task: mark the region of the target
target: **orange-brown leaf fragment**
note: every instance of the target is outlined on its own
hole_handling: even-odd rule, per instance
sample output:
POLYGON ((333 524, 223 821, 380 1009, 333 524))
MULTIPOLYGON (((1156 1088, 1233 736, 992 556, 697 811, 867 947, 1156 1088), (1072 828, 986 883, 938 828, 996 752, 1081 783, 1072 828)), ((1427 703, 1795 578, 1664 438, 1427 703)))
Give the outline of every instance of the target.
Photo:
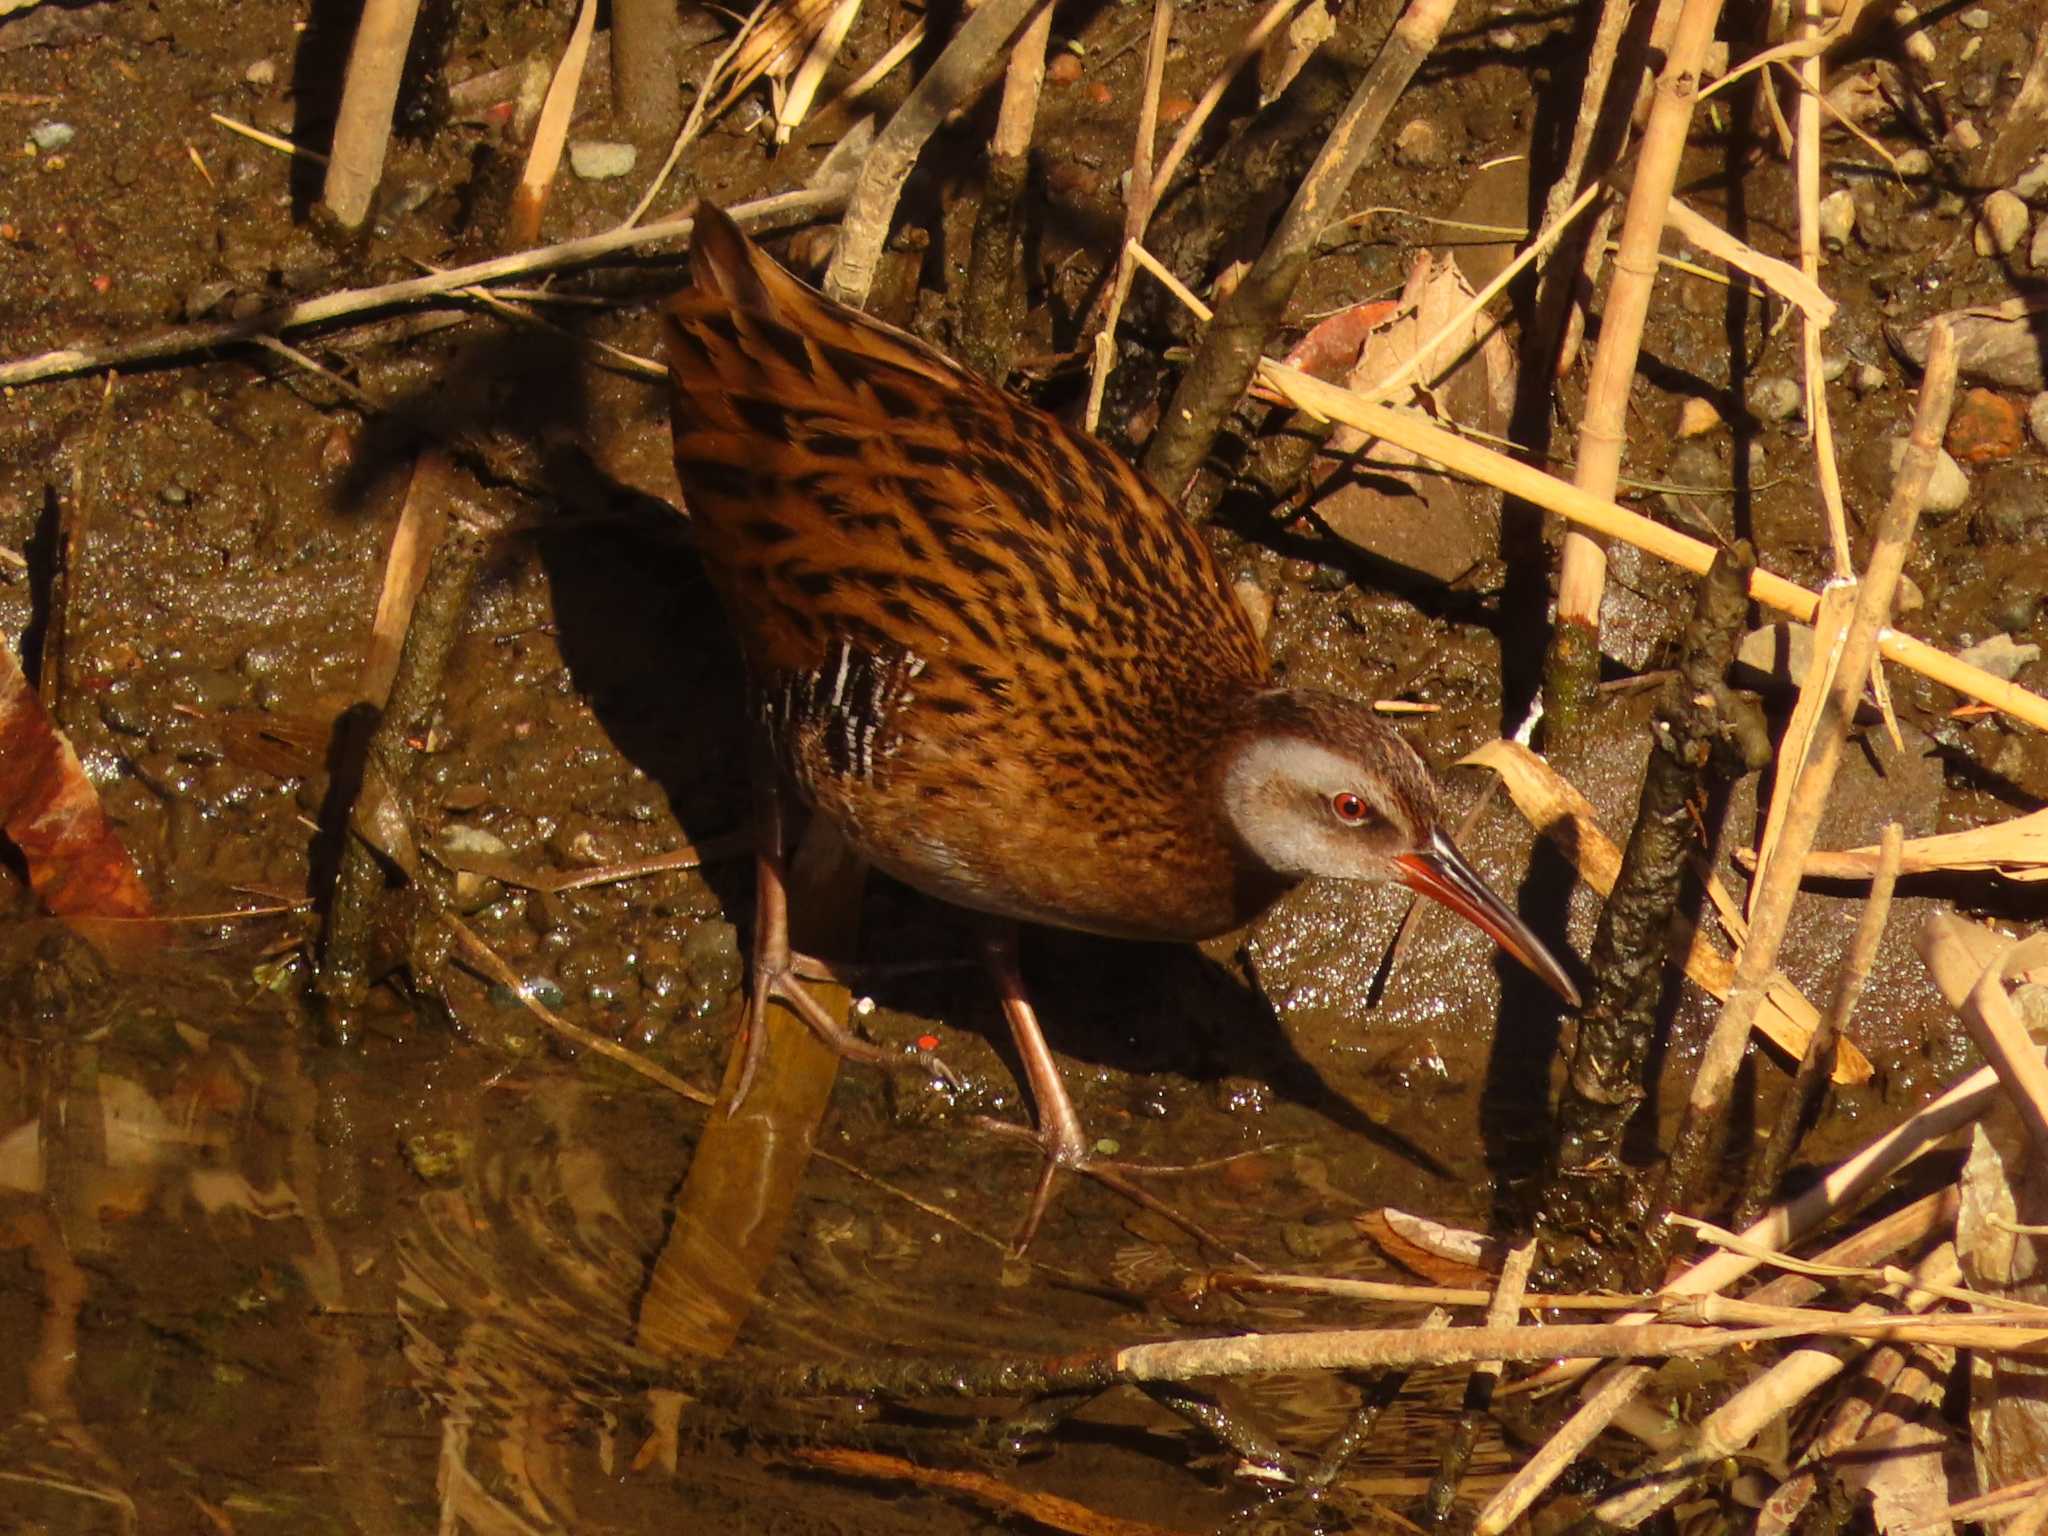
POLYGON ((109 821, 70 744, 55 727, 11 652, 0 646, 0 829, 20 852, 37 898, 48 913, 61 918, 139 918, 153 915, 154 908, 133 861, 109 821))

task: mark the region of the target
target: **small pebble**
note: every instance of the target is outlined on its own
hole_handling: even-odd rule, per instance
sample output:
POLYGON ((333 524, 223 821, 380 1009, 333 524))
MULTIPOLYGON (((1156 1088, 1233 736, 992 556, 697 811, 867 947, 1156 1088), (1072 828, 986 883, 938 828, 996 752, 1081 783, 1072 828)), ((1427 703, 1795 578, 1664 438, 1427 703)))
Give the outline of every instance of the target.
POLYGON ((257 59, 245 69, 243 79, 252 86, 264 87, 273 84, 277 77, 277 66, 275 61, 267 57, 257 59))
MULTIPOLYGON (((1901 151, 1895 158, 1895 167, 1899 177, 1908 179, 1926 177, 1932 173, 1933 167, 1931 152, 1918 146, 1901 151)), ((2044 166, 2048 166, 2048 161, 2044 161, 2044 166)))
POLYGON ((569 150, 571 169, 576 176, 585 180, 600 180, 616 178, 632 172, 637 159, 637 151, 632 144, 606 141, 582 141, 570 143, 569 150))
POLYGON ((2001 189, 1987 196, 1980 210, 1973 242, 1977 253, 1984 256, 2003 256, 2011 254, 2026 236, 2030 219, 2025 201, 2013 192, 2001 189))
POLYGON ((1958 152, 1969 153, 1981 147, 1983 141, 1981 132, 1970 118, 1959 118, 1952 125, 1947 137, 1949 145, 1958 152))
POLYGON ((1841 381, 1848 373, 1850 360, 1845 353, 1825 353, 1822 360, 1821 375, 1824 383, 1835 383, 1841 381))
POLYGON ((1871 393, 1884 387, 1887 381, 1884 371, 1874 364, 1864 363, 1858 365, 1851 381, 1852 387, 1859 395, 1871 393))
POLYGON ((1695 438, 1710 433, 1722 424, 1722 417, 1712 402, 1702 397, 1688 397, 1682 402, 1676 434, 1679 439, 1695 438))
POLYGON ((2039 658, 2042 650, 2038 644, 2015 642, 2009 634, 1998 634, 1960 652, 1957 658, 2009 682, 2024 666, 2039 658))
POLYGON ((2012 183, 2011 190, 2017 195, 2025 199, 2032 200, 2048 192, 2048 154, 2038 159, 2012 183))
MULTIPOLYGON (((1945 450, 1939 450, 1937 462, 1929 483, 1924 512, 1936 516, 1949 514, 1958 510, 1968 501, 1971 487, 1968 478, 1954 458, 1945 450)), ((1907 439, 1903 436, 1893 439, 1890 456, 1892 472, 1896 475, 1907 451, 1907 439)))
POLYGON ((1748 398, 1749 409, 1760 419, 1769 422, 1783 422, 1798 414, 1804 404, 1804 391, 1798 382, 1782 376, 1772 376, 1760 380, 1751 388, 1748 398))
POLYGON ((1435 124, 1426 118, 1416 118, 1403 125, 1395 137, 1394 154, 1397 163, 1416 169, 1432 168, 1443 163, 1446 154, 1443 134, 1435 124))
POLYGON ((1082 60, 1071 52, 1063 50, 1054 55, 1047 65, 1046 77, 1049 82, 1056 85, 1071 85, 1081 78, 1083 71, 1082 60))
POLYGON ((1087 88, 1088 100, 1097 105, 1110 105, 1114 100, 1114 92, 1110 86, 1100 81, 1090 82, 1087 88))
POLYGON ((1820 201, 1818 217, 1818 231, 1823 244, 1831 249, 1840 249, 1846 245, 1854 231, 1856 212, 1853 194, 1849 189, 1843 188, 1832 192, 1820 201))
POLYGON ((2043 392, 2032 397, 2028 412, 2028 424, 2031 435, 2040 447, 2048 450, 2048 392, 2043 392))
POLYGON ((76 130, 72 124, 56 120, 45 120, 32 126, 29 131, 30 140, 40 152, 50 153, 64 149, 72 143, 76 136, 76 130))
POLYGON ((1967 391, 1956 403, 1944 441, 1946 449, 1961 463, 1974 465, 2007 459, 2019 450, 2022 442, 2022 427, 2019 411, 2013 404, 1992 390, 1979 387, 1967 391))
POLYGON ((1980 7, 1974 7, 1963 12, 1959 18, 1961 25, 1970 30, 1981 32, 1988 30, 1992 23, 1991 13, 1987 9, 1980 7))
POLYGON ((1171 95, 1161 98, 1158 109, 1158 119, 1160 124, 1170 126, 1184 121, 1194 110, 1196 103, 1192 98, 1184 95, 1171 95))
POLYGON ((1924 29, 1911 26, 1920 18, 1917 8, 1909 4, 1900 4, 1893 9, 1892 17, 1904 33, 1903 46, 1908 56, 1918 63, 1929 64, 1938 56, 1933 40, 1924 29))
POLYGON ((1893 606, 1895 616, 1901 616, 1918 611, 1925 606, 1925 596, 1918 584, 1908 575, 1901 573, 1898 579, 1893 606))
POLYGON ((159 501, 168 506, 184 506, 190 501, 190 491, 183 485, 173 481, 160 488, 158 495, 159 501))
POLYGON ((2048 270, 2048 216, 2044 216, 2035 226, 2029 248, 2029 264, 2036 271, 2048 270))

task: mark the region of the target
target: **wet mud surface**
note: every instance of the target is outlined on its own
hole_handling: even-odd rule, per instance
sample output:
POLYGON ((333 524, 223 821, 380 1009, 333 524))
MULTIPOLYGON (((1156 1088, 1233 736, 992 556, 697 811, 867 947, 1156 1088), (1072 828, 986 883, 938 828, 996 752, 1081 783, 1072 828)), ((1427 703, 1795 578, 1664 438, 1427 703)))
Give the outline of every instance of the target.
MULTIPOLYGON (((567 334, 521 329, 474 310, 431 332, 392 317, 303 339, 303 352, 352 385, 265 352, 7 390, 0 409, 1 632, 32 660, 61 645, 60 718, 179 935, 153 955, 107 954, 37 915, 18 880, 0 886, 0 1517, 3 1531, 208 1530, 644 1530, 689 1515, 730 1531, 984 1530, 996 1517, 964 1495, 862 1484, 804 1466, 804 1447, 857 1440, 1183 1530, 1212 1529, 1260 1502, 1217 1445, 1136 1394, 1110 1394, 1019 1455, 992 1429, 1013 1404, 789 1402, 684 1414, 666 1466, 631 1321, 708 1112, 548 1035, 505 989, 451 965, 420 986, 418 936, 395 906, 366 1027, 352 1047, 327 1043, 306 992, 317 901, 336 856, 328 769, 355 692, 390 537, 420 443, 459 437, 508 471, 484 496, 504 525, 476 594, 416 792, 423 843, 473 846, 536 872, 593 868, 743 833, 750 805, 736 655, 680 528, 662 393, 581 344, 656 351, 652 304, 680 278, 665 254, 562 282, 609 305, 547 311, 567 334), (63 613, 47 593, 66 551, 63 613)), ((1388 966, 1406 892, 1309 886, 1246 931, 1195 951, 1027 933, 1023 967, 1087 1128, 1115 1158, 1179 1168, 1146 1184, 1259 1264, 1370 1277, 1399 1274, 1355 1224, 1381 1206, 1509 1233, 1545 1157, 1565 1016, 1478 933, 1431 908, 1388 966)), ((0 351, 11 357, 447 265, 489 249, 472 201, 484 129, 443 109, 400 140, 372 234, 348 248, 313 232, 304 167, 220 130, 210 112, 318 143, 345 7, 140 1, 59 9, 40 43, 0 20, 0 351), (75 130, 60 149, 29 148, 46 121, 75 130)), ((863 957, 926 964, 872 980, 860 1028, 893 1053, 931 1038, 959 1085, 851 1066, 840 1076, 812 1163, 735 1358, 758 1366, 904 1351, 1010 1357, 1302 1321, 1320 1308, 1190 1287, 1219 1256, 1085 1180, 1065 1180, 1027 1258, 1006 1252, 1038 1175, 1033 1148, 977 1124, 1028 1117, 1001 1017, 961 915, 879 880, 866 892, 863 957)), ((1439 766, 1518 724, 1545 640, 1491 506, 1405 565, 1293 520, 1231 517, 1213 533, 1228 566, 1273 599, 1272 649, 1288 680, 1432 706, 1401 726, 1439 766)), ((730 852, 694 868, 557 894, 475 879, 458 899, 476 933, 561 1013, 714 1090, 741 1010, 752 868, 730 852)), ((1650 323, 1626 469, 1641 505, 1675 484, 1719 535, 1751 537, 1770 569, 1813 586, 1830 570, 1802 421, 1749 412, 1758 380, 1798 377, 1797 326, 1705 279, 1670 273, 1650 323), (1680 440, 1689 397, 1736 425, 1680 440)), ((1880 327, 2030 288, 2024 260, 1975 254, 1972 199, 1942 169, 1894 176, 1867 144, 1832 138, 1828 173, 1856 199, 1856 236, 1827 268, 1844 371, 1831 396, 1851 513, 1880 507, 1913 392, 1880 327)), ((1428 124, 1362 177, 1352 205, 1519 225, 1528 182, 1497 168, 1577 103, 1569 19, 1468 10, 1389 125, 1428 124)), ((1148 11, 1116 5, 1058 13, 1083 62, 1040 126, 1027 355, 1063 351, 1114 247, 1148 11)), ((1867 729, 1850 753, 1819 845, 1860 846, 1894 816, 1915 836, 2036 810, 2048 796, 2048 742, 1895 668, 1904 751, 1867 729)), ((2032 441, 1971 473, 1970 500, 1926 524, 1907 569, 1923 603, 1901 623, 1939 646, 2048 637, 2048 456, 2032 441)), ((2044 897, 1973 877, 1906 884, 1855 1030, 1878 1075, 1835 1099, 1801 1166, 1851 1147, 1971 1062, 1970 1044, 1913 957, 1908 935, 1935 906, 2038 924, 2044 897)), ((986 103, 914 180, 903 218, 933 238, 891 251, 873 307, 940 336, 959 281, 986 103)), ((1420 1372, 1323 1505, 1276 1528, 1390 1528, 1425 1486, 1463 1377, 1420 1372)), ((1791 252, 1791 170, 1740 111, 1699 136, 1681 191, 1768 250, 1791 252)), ((1584 954, 1599 902, 1499 797, 1460 842, 1542 933, 1584 954)), ((730 124, 698 146, 658 210, 796 186, 846 123, 830 118, 778 156, 730 124)), ((1690 603, 1690 580, 1617 550, 1607 638, 1613 680, 1662 666, 1690 603)), ((1615 687, 1590 738, 1554 760, 1622 837, 1647 745, 1648 692, 1615 687)), ((2010 7, 1988 32, 1940 22, 1949 106, 1995 119, 2045 18, 2010 7)), ((445 80, 555 53, 565 7, 488 3, 444 17, 445 80)), ((1315 262, 1296 309, 1303 317, 1395 289, 1432 227, 1402 216, 1315 262)), ((1281 1438, 1309 1447, 1340 1425, 1358 1389, 1319 1375, 1237 1389, 1281 1438)), ((1781 968, 1818 1001, 1854 929, 1858 891, 1803 900, 1781 968)), ((1220 2, 1185 12, 1167 92, 1199 95, 1247 14, 1220 2)), ((609 228, 645 184, 561 179, 545 239, 609 228)), ((1659 1071, 1681 1086, 1714 1005, 1681 988, 1659 1071)), ((1762 784, 1745 780, 1728 809, 1716 863, 1752 841, 1762 784)), ((1759 1046, 1742 1089, 1767 1124, 1786 1070, 1759 1046)), ((863 69, 908 22, 863 12, 849 66, 863 69)), ((1522 1454, 1488 1430, 1466 1488, 1485 1490, 1522 1454)), ((1646 1113, 1635 1144, 1650 1167, 1684 1091, 1646 1113)), ((1576 420, 1584 370, 1559 386, 1557 419, 1576 420)), ((1469 769, 1450 778, 1461 815, 1486 789, 1469 769)), ((1922 142, 1899 116, 1879 128, 1894 154, 1922 142)), ((1077 375, 1053 369, 1048 398, 1070 404, 1077 375)))

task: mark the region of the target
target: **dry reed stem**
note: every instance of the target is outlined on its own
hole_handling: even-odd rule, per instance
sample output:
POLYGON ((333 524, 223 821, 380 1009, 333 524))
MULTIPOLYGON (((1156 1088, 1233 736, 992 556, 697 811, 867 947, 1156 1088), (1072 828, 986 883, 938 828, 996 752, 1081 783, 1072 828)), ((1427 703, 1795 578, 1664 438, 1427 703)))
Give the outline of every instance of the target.
MULTIPOLYGON (((1496 1494, 1476 1519, 1474 1536, 1501 1536, 1634 1400, 1656 1374, 1655 1366, 1627 1363, 1608 1367, 1583 1389, 1580 1407, 1496 1494)), ((1921 1240, 1954 1221, 1957 1199, 1952 1185, 1866 1226, 1823 1252, 1821 1259, 1845 1262, 1880 1257, 1921 1240)), ((1861 1187, 1842 1187, 1834 1200, 1807 1202, 1814 1191, 1770 1213, 1744 1235, 1755 1237, 1773 1223, 1788 1229, 1765 1242, 1781 1242, 1811 1228, 1854 1197, 1861 1187), (1819 1207, 1796 1211, 1803 1202, 1819 1207)), ((1680 1292, 1703 1294, 1724 1288, 1747 1272, 1744 1256, 1717 1254, 1696 1265, 1665 1288, 1668 1295, 1680 1292)), ((1992 1093, 1987 1070, 1980 1093, 1965 1098, 1947 1128, 1953 1130, 1980 1112, 1992 1093)), ((1541 1373, 1511 1389, 1525 1392, 1565 1379, 1570 1367, 1541 1373)), ((1897 1162, 1872 1164, 1867 1182, 1873 1182, 1927 1148, 1924 1141, 1897 1162)), ((1874 1143, 1854 1162, 1878 1149, 1874 1143)))
POLYGON ((1808 1113, 1817 1111, 1823 1084, 1831 1073, 1838 1045, 1848 1046, 1848 1030, 1864 987, 1875 966, 1887 924, 1901 858, 1904 831, 1895 820, 1883 828, 1878 870, 1865 900, 1849 951, 1840 966, 1829 1010, 1810 1038, 1750 1182, 1738 1225, 1747 1225, 1772 1196, 1782 1180, 1797 1147, 1808 1113))
POLYGON ((1153 20, 1149 36, 1139 115, 1133 141, 1131 165, 1125 197, 1126 212, 1117 268, 1110 288, 1108 313, 1093 342, 1090 385, 1084 416, 1084 429, 1092 434, 1097 428, 1103 396, 1114 361, 1114 335, 1135 269, 1133 250, 1140 241, 1155 204, 1154 161, 1158 111, 1173 14, 1173 0, 1154 0, 1153 20))
POLYGON ((1709 1161, 1707 1149, 1722 1117, 1800 888, 1803 862, 1812 846, 1840 758, 1878 648, 1878 634, 1889 614, 1953 403, 1957 355, 1949 326, 1937 321, 1907 451, 1888 504, 1878 524, 1843 645, 1840 663, 1786 813, 1777 848, 1757 874, 1760 891, 1730 997, 1722 1008, 1702 1055, 1667 1169, 1661 1208, 1682 1212, 1693 1206, 1709 1161))
POLYGON ((418 12, 419 0, 365 0, 352 45, 322 193, 322 205, 343 229, 354 230, 364 222, 381 179, 403 67, 418 12))
MULTIPOLYGON (((1765 1426, 1786 1416, 1861 1353, 1857 1345, 1832 1340, 1794 1350, 1739 1390, 1694 1429, 1691 1445, 1666 1457, 1641 1478, 1632 1478, 1625 1491, 1597 1505, 1592 1518, 1612 1530, 1630 1530, 1682 1497, 1693 1482, 1719 1462, 1744 1450, 1765 1426)), ((1945 1244, 1921 1263, 1917 1272, 1944 1282, 1961 1277, 1953 1244, 1945 1244)), ((1938 1300, 1930 1291, 1889 1287, 1888 1295, 1904 1291, 1903 1304, 1911 1311, 1924 1311, 1938 1300)), ((1852 1318, 1885 1316, 1887 1310, 1873 1303, 1862 1303, 1846 1314, 1852 1318)))
POLYGON ((1907 1316, 1875 1308, 1850 1312, 1804 1311, 1797 1323, 1742 1327, 1717 1327, 1655 1322, 1463 1328, 1324 1329, 1284 1333, 1254 1333, 1133 1345, 1114 1351, 1109 1364, 1124 1381, 1183 1381, 1197 1378, 1311 1370, 1352 1370, 1472 1364, 1487 1360, 1549 1360, 1561 1354, 1582 1358, 1694 1357, 1796 1337, 1921 1342, 2000 1353, 2031 1354, 2048 1347, 2048 1322, 2012 1319, 2002 1314, 1907 1316))
MULTIPOLYGON (((1261 380, 1291 403, 1319 418, 1343 422, 1606 536, 1623 538, 1649 554, 1701 575, 1712 565, 1715 548, 1438 426, 1417 412, 1370 404, 1355 393, 1268 359, 1261 367, 1261 380)), ((2048 730, 2048 699, 1964 662, 1910 636, 1887 628, 1879 636, 1884 657, 2041 729, 2048 730)), ((1750 594, 1757 601, 1804 622, 1811 621, 1820 600, 1813 592, 1761 568, 1751 577, 1750 594)))
MULTIPOLYGON (((421 277, 326 295, 271 310, 247 320, 179 326, 149 336, 91 347, 57 349, 0 364, 0 388, 143 363, 162 362, 227 346, 251 343, 256 338, 345 320, 374 311, 455 293, 470 286, 588 264, 612 255, 689 237, 694 220, 678 216, 641 228, 624 226, 600 234, 501 256, 421 277)), ((848 194, 844 184, 775 195, 730 207, 725 211, 750 232, 785 227, 842 206, 848 194)))
POLYGON ((865 304, 903 184, 924 144, 949 112, 969 101, 988 69, 1040 0, 981 0, 876 139, 855 182, 842 223, 842 238, 822 286, 828 296, 857 309, 865 304))
POLYGON ((429 446, 418 454, 388 550, 385 571, 358 685, 358 696, 381 711, 387 701, 415 603, 426 580, 428 564, 447 527, 447 500, 453 492, 447 481, 449 465, 443 450, 429 446))
MULTIPOLYGON (((1618 484, 1628 402, 1657 271, 1659 247, 1694 108, 1698 76, 1721 9, 1721 0, 1685 0, 1639 148, 1638 167, 1625 214, 1582 419, 1574 484, 1590 493, 1610 500, 1618 484)), ((1581 625, 1597 634, 1606 563, 1604 547, 1593 538, 1573 530, 1564 539, 1557 604, 1557 623, 1581 625)))
MULTIPOLYGON (((1608 537, 1621 538, 1649 554, 1700 576, 1712 567, 1716 548, 1437 425, 1420 412, 1371 403, 1364 395, 1269 358, 1258 363, 1257 384, 1318 420, 1339 422, 1409 450, 1423 458, 1608 537)), ((2038 729, 2048 730, 2048 699, 1906 634, 1884 627, 1877 641, 1882 656, 2038 729)), ((1749 591, 1755 601, 1810 623, 1820 603, 1816 593, 1760 568, 1752 574, 1749 591)), ((1212 311, 1142 247, 1134 256, 1202 322, 1212 319, 1212 311)), ((7 382, 5 368, 0 366, 0 384, 7 382)))
POLYGON ((635 133, 659 134, 673 132, 681 112, 678 85, 680 54, 679 11, 673 0, 612 0, 608 46, 611 69, 611 91, 615 115, 635 133))
POLYGON ((2048 1531, 2048 1490, 2038 1494, 2005 1526, 2002 1536, 2041 1536, 2048 1531))
POLYGON ((994 157, 1016 159, 1028 154, 1033 137, 1046 66, 1046 54, 1052 26, 1052 4, 1045 0, 1019 34, 1011 53, 991 147, 994 157))
MULTIPOLYGON (((1210 1288, 1235 1292, 1268 1292, 1327 1296, 1349 1300, 1385 1302, 1394 1304, 1484 1308, 1492 1305, 1499 1292, 1473 1287, 1443 1287, 1391 1282, 1360 1281, 1337 1277, 1256 1271, 1218 1271, 1207 1277, 1210 1288)), ((1524 1292, 1520 1305, 1531 1311, 1566 1310, 1616 1312, 1643 1311, 1656 1305, 1656 1298, 1646 1295, 1609 1295, 1594 1293, 1524 1292)))
POLYGON ((512 196, 506 228, 506 243, 519 248, 537 241, 551 190, 559 169, 595 30, 596 0, 583 0, 561 57, 549 81, 537 118, 520 178, 512 196))
POLYGON ((1942 993, 1965 1021, 1972 1038, 2005 1089, 2043 1165, 2048 1167, 2048 1065, 2010 1001, 2002 980, 2015 950, 2005 945, 1987 964, 1966 945, 1965 935, 1974 925, 1948 912, 1936 912, 1924 924, 1915 943, 1942 993))
MULTIPOLYGON (((1824 708, 1834 689, 1848 635, 1848 625, 1860 594, 1853 578, 1836 577, 1824 585, 1812 624, 1813 636, 1812 661, 1800 683, 1794 709, 1779 740, 1774 780, 1758 844, 1756 869, 1762 869, 1774 855, 1782 837, 1786 817, 1805 766, 1810 757, 1824 708)), ((1744 915, 1752 923, 1765 886, 1759 879, 1752 882, 1744 915)))
MULTIPOLYGON (((1803 351, 1806 412, 1812 435, 1819 489, 1826 513, 1837 576, 1849 577, 1854 571, 1822 371, 1821 326, 1810 314, 1803 318, 1803 351)), ((1821 62, 1817 53, 1810 52, 1799 61, 1800 92, 1796 116, 1796 183, 1799 217, 1799 268, 1804 277, 1818 286, 1820 259, 1819 218, 1821 164, 1820 127, 1821 62)), ((1816 39, 1821 29, 1819 0, 1800 0, 1800 35, 1807 40, 1816 39)))

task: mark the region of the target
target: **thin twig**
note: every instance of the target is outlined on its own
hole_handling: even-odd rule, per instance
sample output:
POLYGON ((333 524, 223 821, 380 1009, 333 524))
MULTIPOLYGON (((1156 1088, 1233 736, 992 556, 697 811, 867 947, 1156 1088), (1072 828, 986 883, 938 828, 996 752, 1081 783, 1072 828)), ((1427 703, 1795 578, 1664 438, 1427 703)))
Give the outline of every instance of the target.
MULTIPOLYGON (((387 284, 339 292, 269 310, 245 320, 181 326, 124 341, 48 351, 0 364, 0 387, 71 377, 84 373, 178 359, 253 341, 259 335, 277 335, 451 294, 471 286, 589 264, 619 254, 689 237, 694 220, 680 216, 639 228, 625 227, 387 284)), ((842 206, 848 193, 843 184, 770 196, 726 210, 749 233, 788 227, 842 206)))

